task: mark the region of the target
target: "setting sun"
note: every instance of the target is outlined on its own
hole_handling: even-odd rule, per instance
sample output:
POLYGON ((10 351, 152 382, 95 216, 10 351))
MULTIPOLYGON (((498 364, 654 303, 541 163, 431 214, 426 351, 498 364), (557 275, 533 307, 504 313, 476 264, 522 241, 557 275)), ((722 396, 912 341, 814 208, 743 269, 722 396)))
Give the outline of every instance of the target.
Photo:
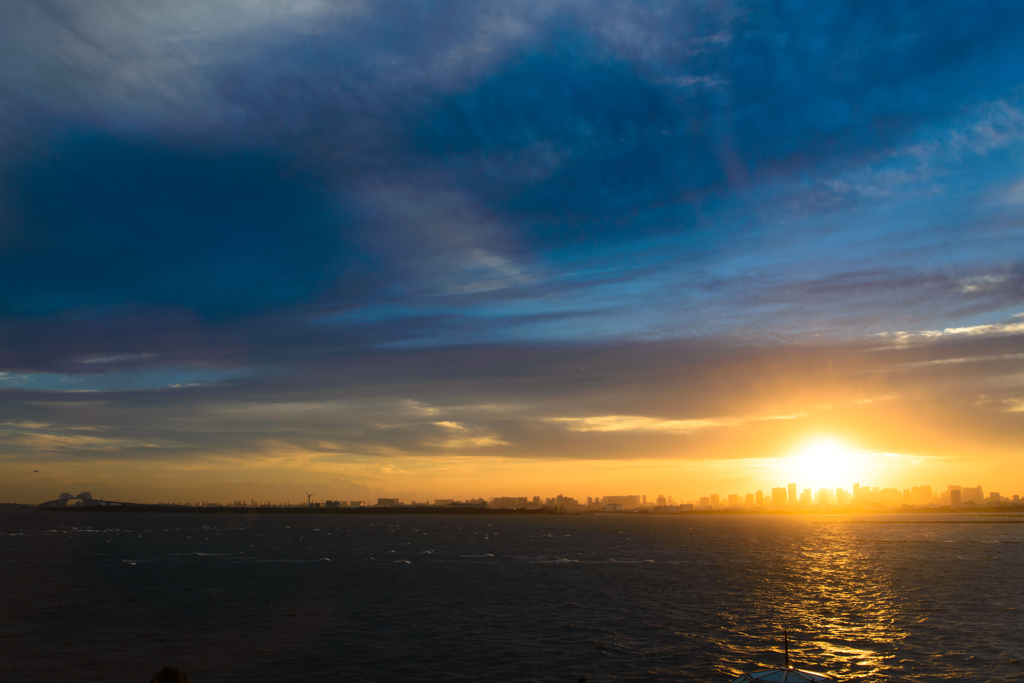
POLYGON ((850 449, 848 445, 839 439, 826 437, 815 439, 806 443, 789 459, 788 468, 792 478, 802 486, 814 488, 825 487, 831 488, 840 487, 849 488, 854 480, 862 479, 864 462, 860 454, 850 449))

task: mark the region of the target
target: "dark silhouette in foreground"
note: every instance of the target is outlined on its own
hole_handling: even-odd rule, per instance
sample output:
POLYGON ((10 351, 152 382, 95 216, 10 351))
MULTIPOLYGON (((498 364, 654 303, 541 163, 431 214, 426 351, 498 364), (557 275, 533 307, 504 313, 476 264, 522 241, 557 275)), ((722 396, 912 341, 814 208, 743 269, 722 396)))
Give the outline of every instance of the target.
POLYGON ((149 683, 189 683, 186 674, 175 667, 170 666, 166 666, 154 674, 149 683))

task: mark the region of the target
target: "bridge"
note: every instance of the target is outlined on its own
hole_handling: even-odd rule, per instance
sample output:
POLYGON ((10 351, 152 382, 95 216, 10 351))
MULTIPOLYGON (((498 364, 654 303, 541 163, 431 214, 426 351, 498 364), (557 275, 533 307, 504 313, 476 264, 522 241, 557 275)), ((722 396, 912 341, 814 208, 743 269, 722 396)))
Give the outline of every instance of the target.
POLYGON ((40 508, 56 508, 79 507, 112 506, 145 507, 141 504, 137 504, 115 501, 108 501, 93 498, 91 492, 84 492, 74 496, 68 493, 61 493, 58 499, 45 502, 37 506, 40 508))

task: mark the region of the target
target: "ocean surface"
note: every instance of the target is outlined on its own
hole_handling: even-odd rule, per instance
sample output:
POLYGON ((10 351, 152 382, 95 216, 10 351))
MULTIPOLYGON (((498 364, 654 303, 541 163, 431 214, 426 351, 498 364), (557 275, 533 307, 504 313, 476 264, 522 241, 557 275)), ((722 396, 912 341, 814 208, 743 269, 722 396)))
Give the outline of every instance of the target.
POLYGON ((1016 681, 1024 678, 1024 524, 965 516, 815 517, 763 516, 443 516, 100 514, 0 511, 0 681, 93 681, 138 683, 167 663, 186 671, 191 682, 366 681, 563 681, 726 681, 743 670, 782 663, 782 628, 789 628, 792 660, 799 667, 830 672, 842 681, 1016 681))

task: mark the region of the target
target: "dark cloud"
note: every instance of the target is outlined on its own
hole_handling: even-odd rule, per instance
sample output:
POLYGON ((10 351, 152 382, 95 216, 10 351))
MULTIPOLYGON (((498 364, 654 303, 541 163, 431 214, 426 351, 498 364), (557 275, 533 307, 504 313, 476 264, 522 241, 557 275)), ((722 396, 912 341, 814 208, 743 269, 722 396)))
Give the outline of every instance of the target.
POLYGON ((344 217, 334 213, 321 188, 299 170, 273 157, 221 149, 170 148, 147 141, 76 135, 59 143, 59 151, 51 151, 8 170, 3 179, 6 222, 2 243, 5 265, 1 276, 7 314, 53 312, 72 307, 147 303, 188 307, 202 312, 226 308, 239 312, 316 297, 317 291, 344 281, 358 265, 342 240, 344 217))

